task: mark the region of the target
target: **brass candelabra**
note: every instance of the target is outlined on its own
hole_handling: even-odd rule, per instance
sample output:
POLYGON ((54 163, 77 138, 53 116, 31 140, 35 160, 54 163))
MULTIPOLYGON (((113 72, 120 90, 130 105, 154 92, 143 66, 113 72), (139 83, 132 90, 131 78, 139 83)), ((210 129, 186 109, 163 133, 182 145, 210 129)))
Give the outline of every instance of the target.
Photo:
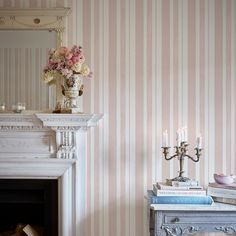
POLYGON ((183 169, 185 156, 194 162, 198 162, 200 158, 202 149, 203 148, 197 147, 194 149, 196 152, 195 157, 191 157, 191 156, 187 154, 188 149, 186 148, 190 145, 187 142, 183 141, 182 141, 179 146, 175 146, 174 148, 176 149, 175 154, 169 157, 168 156, 170 147, 162 147, 165 160, 169 161, 170 160, 174 158, 178 158, 179 162, 179 175, 176 177, 172 179, 172 181, 185 182, 189 181, 191 180, 187 177, 184 177, 183 175, 184 171, 183 169))

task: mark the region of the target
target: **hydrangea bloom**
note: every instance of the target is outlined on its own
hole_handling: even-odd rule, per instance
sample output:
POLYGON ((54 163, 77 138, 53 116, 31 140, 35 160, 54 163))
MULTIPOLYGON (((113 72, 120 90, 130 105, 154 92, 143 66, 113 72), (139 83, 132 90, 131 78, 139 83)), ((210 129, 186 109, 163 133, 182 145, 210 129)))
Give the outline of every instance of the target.
POLYGON ((66 47, 60 47, 58 50, 52 49, 49 50, 49 57, 47 65, 44 67, 43 74, 43 80, 47 83, 51 83, 55 81, 58 77, 62 76, 67 79, 74 75, 80 75, 83 77, 87 78, 91 78, 91 73, 89 68, 85 63, 85 58, 83 54, 82 48, 83 47, 74 45, 71 49, 70 49, 66 47))

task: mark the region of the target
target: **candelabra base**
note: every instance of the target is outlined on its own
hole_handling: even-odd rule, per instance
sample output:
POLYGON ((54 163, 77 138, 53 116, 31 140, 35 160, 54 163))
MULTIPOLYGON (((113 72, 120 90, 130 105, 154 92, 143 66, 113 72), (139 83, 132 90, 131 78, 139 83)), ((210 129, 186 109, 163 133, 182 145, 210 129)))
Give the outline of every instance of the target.
POLYGON ((173 181, 183 182, 187 182, 191 181, 191 179, 187 177, 179 176, 177 177, 176 177, 170 180, 173 181))
POLYGON ((194 180, 195 179, 190 179, 186 177, 177 177, 173 179, 166 179, 166 184, 170 186, 179 187, 192 187, 196 188, 200 185, 198 185, 198 181, 194 180), (180 180, 186 180, 184 181, 178 181, 180 180))

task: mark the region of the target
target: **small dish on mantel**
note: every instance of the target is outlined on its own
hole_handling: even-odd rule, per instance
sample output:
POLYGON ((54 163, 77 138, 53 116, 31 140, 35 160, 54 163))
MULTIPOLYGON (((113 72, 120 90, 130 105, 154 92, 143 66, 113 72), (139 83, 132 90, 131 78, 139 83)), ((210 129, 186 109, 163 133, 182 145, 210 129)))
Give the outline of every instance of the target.
POLYGON ((12 111, 15 113, 20 113, 26 109, 25 103, 18 102, 17 104, 13 104, 12 107, 12 111))
POLYGON ((219 184, 223 184, 228 185, 234 183, 235 179, 235 175, 231 175, 217 174, 215 172, 214 176, 215 182, 219 184))

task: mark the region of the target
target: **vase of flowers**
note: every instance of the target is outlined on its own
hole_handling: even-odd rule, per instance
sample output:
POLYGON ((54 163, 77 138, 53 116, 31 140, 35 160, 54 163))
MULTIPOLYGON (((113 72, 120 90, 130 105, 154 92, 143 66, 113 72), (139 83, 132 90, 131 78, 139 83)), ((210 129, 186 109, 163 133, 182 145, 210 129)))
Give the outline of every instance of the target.
POLYGON ((61 88, 60 91, 64 98, 62 104, 57 104, 56 110, 60 112, 73 113, 77 113, 81 110, 78 105, 78 97, 82 95, 84 86, 83 85, 83 78, 91 78, 91 73, 89 68, 85 62, 85 58, 83 54, 82 47, 80 46, 74 46, 70 49, 66 47, 61 47, 57 50, 53 49, 50 49, 48 62, 43 71, 43 81, 49 84, 57 83, 57 87, 61 88))

